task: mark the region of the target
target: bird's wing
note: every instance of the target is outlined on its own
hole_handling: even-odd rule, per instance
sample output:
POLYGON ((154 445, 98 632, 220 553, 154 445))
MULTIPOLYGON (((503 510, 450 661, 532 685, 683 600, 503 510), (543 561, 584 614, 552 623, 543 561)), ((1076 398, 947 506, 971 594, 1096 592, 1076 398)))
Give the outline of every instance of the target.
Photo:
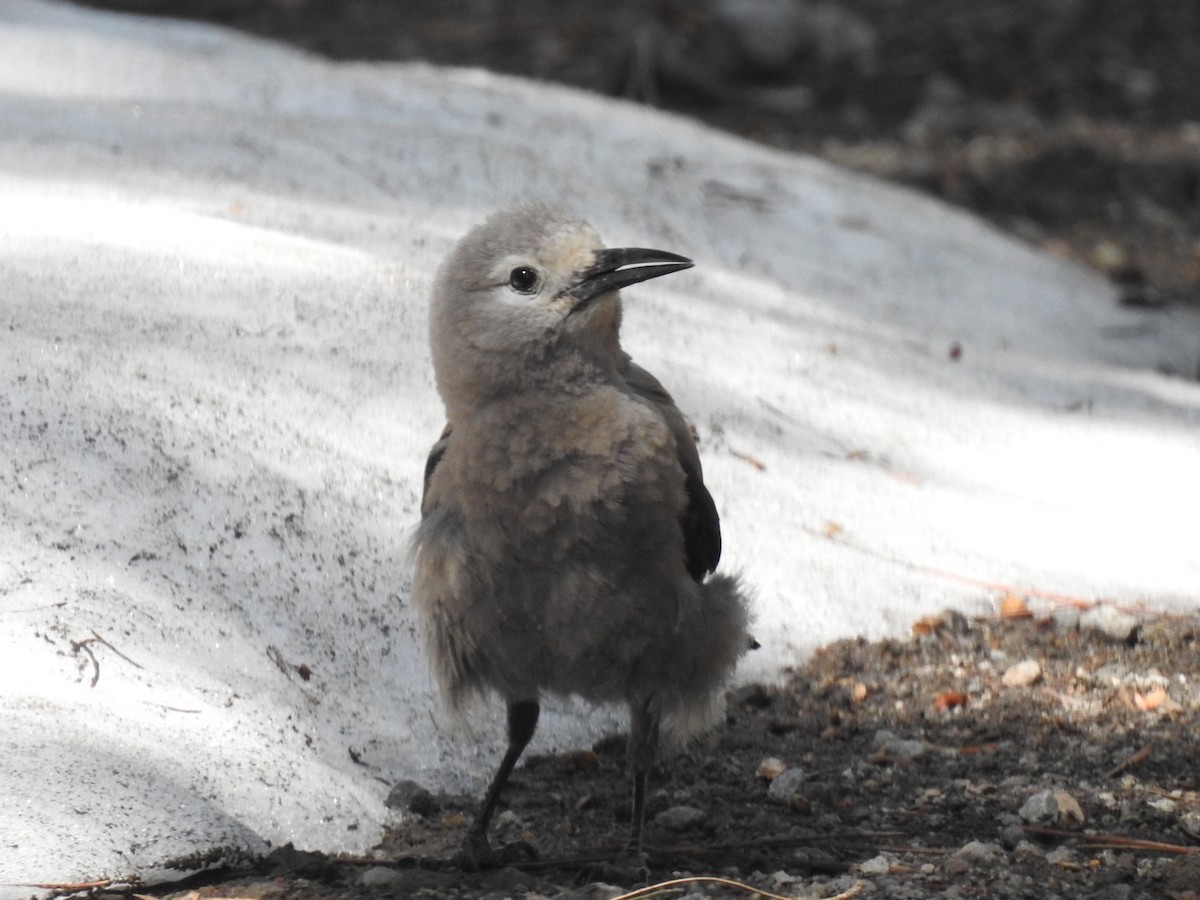
POLYGON ((624 374, 627 385, 634 393, 653 404, 659 411, 672 432, 677 444, 680 464, 684 471, 687 505, 680 520, 684 536, 687 570, 697 582, 716 569, 721 555, 721 536, 719 516, 713 498, 704 484, 699 454, 690 424, 677 407, 669 393, 652 374, 630 361, 624 374))
POLYGON ((427 515, 429 511, 427 507, 430 484, 434 471, 444 455, 448 446, 451 428, 447 423, 438 441, 432 447, 427 459, 424 470, 422 504, 422 516, 427 515))

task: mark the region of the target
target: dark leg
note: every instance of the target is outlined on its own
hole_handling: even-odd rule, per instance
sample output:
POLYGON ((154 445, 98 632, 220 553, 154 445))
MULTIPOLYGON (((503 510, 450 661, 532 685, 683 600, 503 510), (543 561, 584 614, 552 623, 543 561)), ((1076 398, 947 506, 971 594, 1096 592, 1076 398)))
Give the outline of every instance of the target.
POLYGON ((633 783, 632 800, 631 827, 629 838, 624 853, 640 859, 645 811, 645 802, 649 772, 655 760, 659 739, 659 715, 652 698, 630 702, 630 730, 628 748, 628 761, 633 783))
POLYGON ((466 835, 462 849, 462 861, 467 868, 476 868, 488 861, 492 854, 487 837, 487 830, 502 791, 514 766, 535 732, 540 710, 539 704, 535 701, 509 702, 507 709, 508 735, 508 748, 486 793, 481 809, 466 835))

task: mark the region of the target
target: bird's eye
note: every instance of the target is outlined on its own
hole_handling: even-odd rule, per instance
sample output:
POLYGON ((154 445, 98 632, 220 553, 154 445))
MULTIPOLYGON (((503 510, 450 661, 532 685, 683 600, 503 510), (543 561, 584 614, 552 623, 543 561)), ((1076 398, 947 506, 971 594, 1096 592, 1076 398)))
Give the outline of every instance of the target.
POLYGON ((540 276, 538 270, 529 266, 518 266, 510 272, 508 283, 513 290, 523 294, 534 294, 540 285, 540 276))

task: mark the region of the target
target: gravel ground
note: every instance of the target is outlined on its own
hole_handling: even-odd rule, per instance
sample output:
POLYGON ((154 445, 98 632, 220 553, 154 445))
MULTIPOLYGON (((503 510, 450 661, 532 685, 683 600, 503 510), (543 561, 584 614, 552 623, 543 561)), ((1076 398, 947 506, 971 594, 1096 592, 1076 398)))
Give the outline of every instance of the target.
MULTIPOLYGON (((590 0, 437 3, 432 0, 97 0, 92 5, 218 21, 340 58, 425 59, 553 79, 674 109, 760 141, 808 152, 919 188, 974 210, 1030 242, 1096 267, 1122 285, 1126 304, 1200 303, 1200 97, 1193 79, 1200 52, 1200 8, 1186 0, 998 0, 983 7, 954 0, 851 0, 802 4, 788 0, 691 4, 619 0, 598 10, 590 0)), ((652 882, 691 875, 744 882, 760 892, 790 897, 1199 898, 1200 889, 1200 620, 1142 614, 1133 622, 1112 610, 1009 599, 995 618, 969 620, 955 613, 917 623, 907 641, 847 641, 823 649, 780 685, 744 687, 731 696, 724 725, 663 763, 653 779, 648 838, 652 882)), ((352 897, 615 897, 634 884, 595 867, 625 831, 628 811, 621 738, 527 761, 511 782, 496 837, 536 844, 541 856, 530 864, 471 874, 449 863, 478 798, 436 795, 410 784, 394 792, 402 819, 369 860, 350 860, 280 849, 270 857, 169 888, 136 887, 138 894, 194 899, 337 900, 352 897)), ((743 888, 711 881, 688 883, 658 896, 749 896, 743 888)))

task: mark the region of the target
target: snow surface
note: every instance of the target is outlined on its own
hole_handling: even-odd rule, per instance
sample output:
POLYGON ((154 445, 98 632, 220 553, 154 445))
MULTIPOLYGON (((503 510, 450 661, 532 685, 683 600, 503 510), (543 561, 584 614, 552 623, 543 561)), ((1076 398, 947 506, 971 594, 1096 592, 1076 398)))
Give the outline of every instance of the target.
MULTIPOLYGON (((4 0, 0 15, 0 486, 0 897, 30 895, 25 883, 158 874, 175 858, 224 847, 260 850, 269 844, 361 852, 379 837, 388 785, 409 776, 432 786, 478 782, 492 766, 501 736, 494 710, 458 727, 439 712, 408 610, 404 544, 417 517, 423 456, 443 425, 426 349, 425 304, 433 270, 454 239, 495 207, 527 196, 565 202, 592 220, 612 244, 656 246, 694 256, 697 268, 626 292, 626 346, 671 388, 700 431, 708 481, 723 513, 727 563, 756 585, 758 650, 740 677, 768 678, 818 644, 841 636, 894 634, 948 604, 980 612, 999 595, 963 577, 1195 613, 1200 572, 1193 525, 1200 502, 1200 384, 1169 373, 1194 374, 1200 354, 1200 322, 1188 312, 1121 309, 1105 283, 930 200, 808 159, 770 151, 655 111, 476 71, 330 62, 205 26, 145 20, 32 0, 4 0)), ((612 713, 559 702, 544 720, 534 751, 585 740, 618 722, 612 713)))

